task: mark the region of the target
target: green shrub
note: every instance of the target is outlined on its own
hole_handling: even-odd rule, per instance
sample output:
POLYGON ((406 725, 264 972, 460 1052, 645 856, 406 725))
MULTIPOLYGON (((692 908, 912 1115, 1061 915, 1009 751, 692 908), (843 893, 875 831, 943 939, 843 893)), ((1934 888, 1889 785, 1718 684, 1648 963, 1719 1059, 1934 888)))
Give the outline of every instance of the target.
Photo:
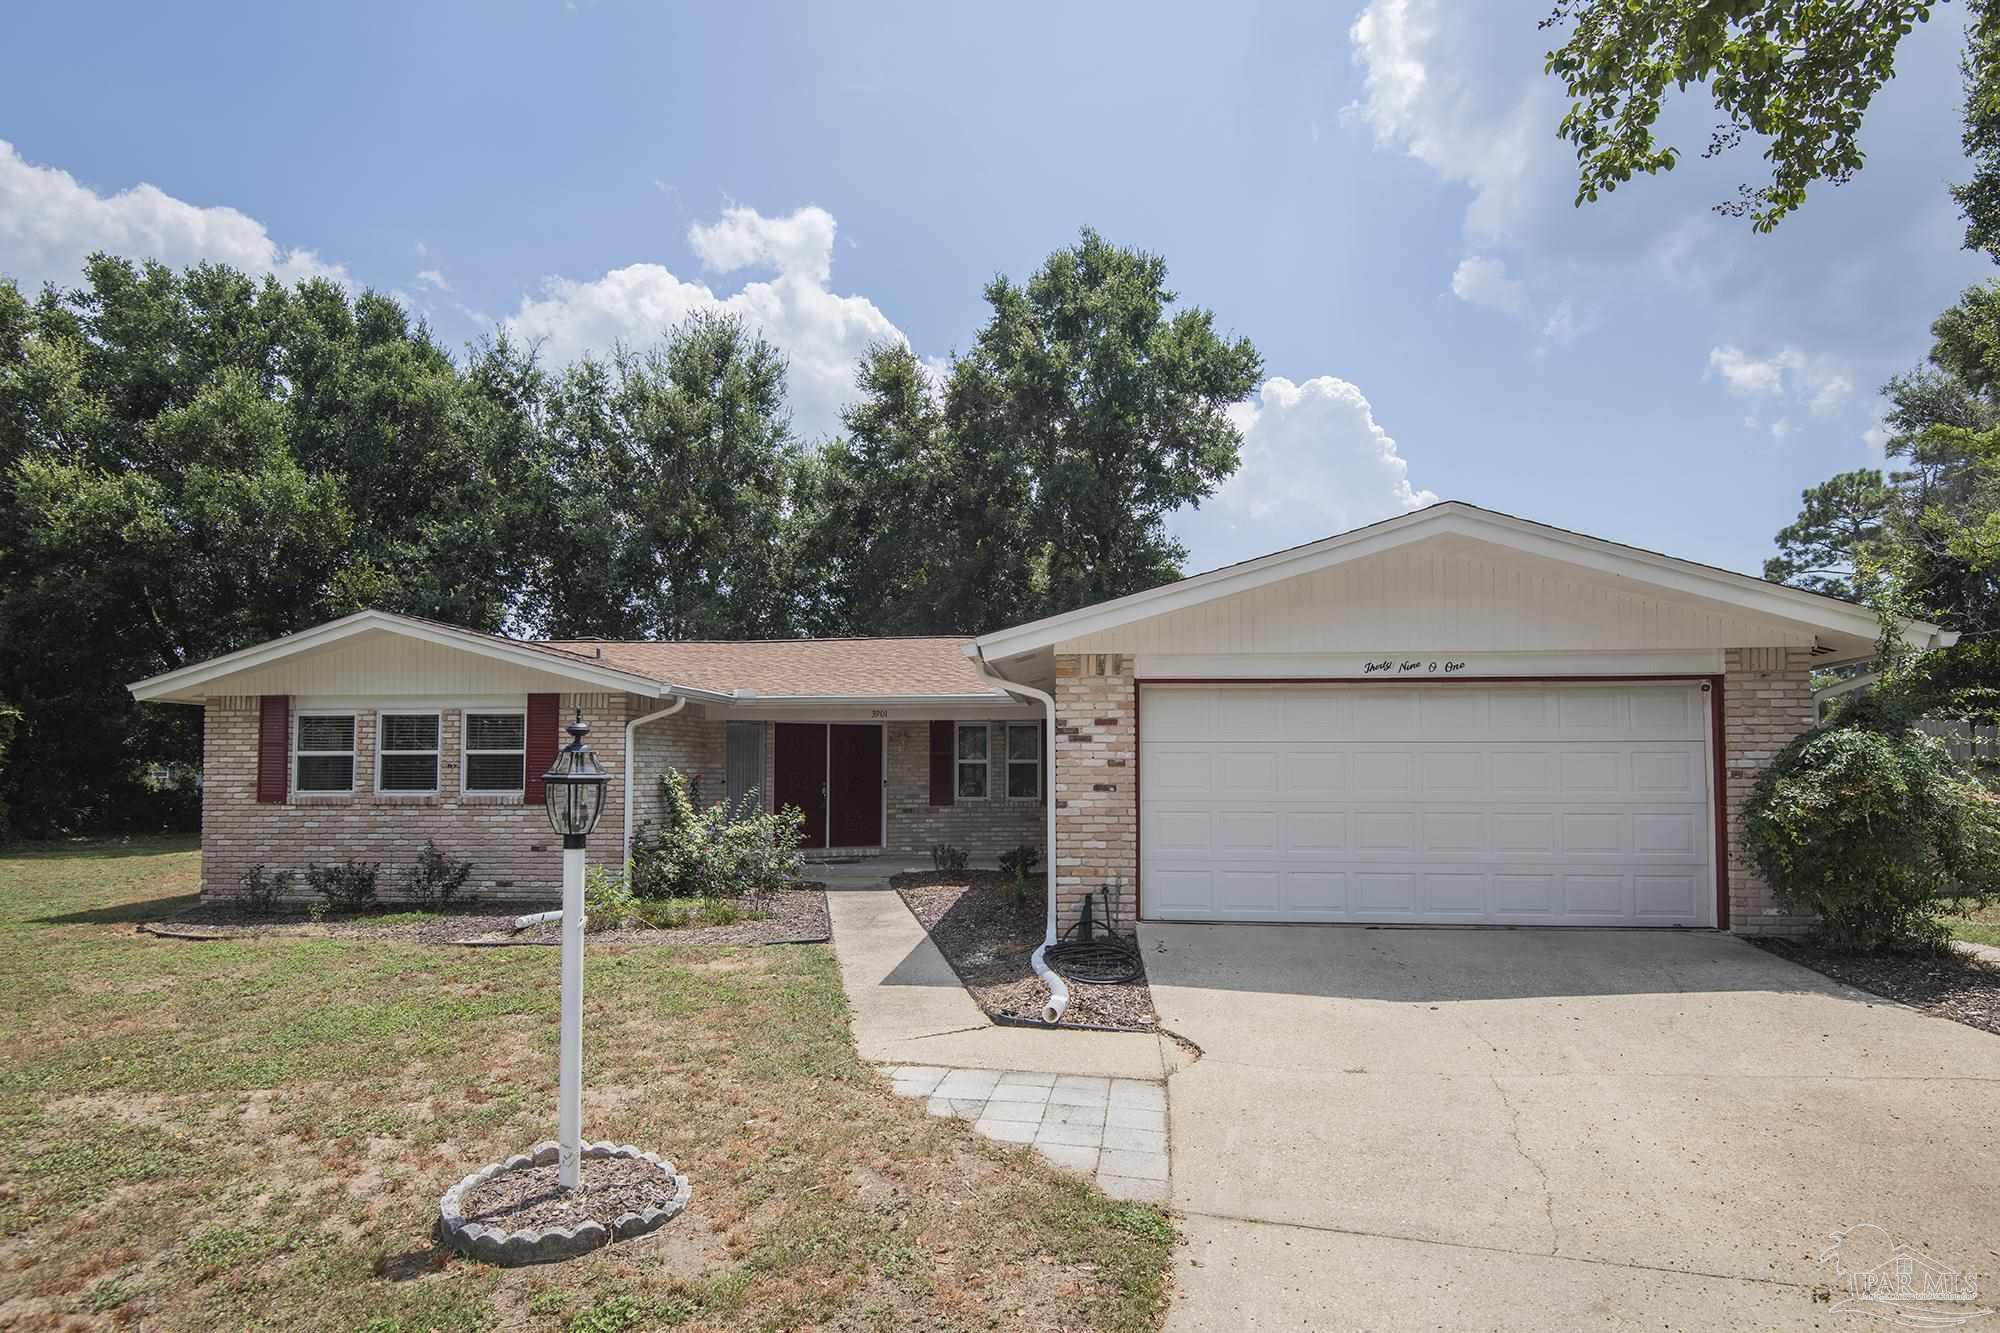
POLYGON ((1014 901, 1017 906, 1025 904, 1028 896, 1028 884, 1041 858, 1041 849, 1031 844, 1021 844, 1000 856, 999 865, 1011 886, 1014 901))
POLYGON ((770 814, 758 809, 754 793, 732 810, 725 802, 703 807, 682 773, 669 769, 660 782, 666 818, 660 828, 644 827, 635 834, 629 867, 630 891, 642 901, 671 897, 724 898, 780 887, 798 876, 803 865, 799 845, 804 813, 793 806, 770 814))
POLYGON ((322 899, 325 909, 340 912, 360 912, 375 906, 380 866, 376 863, 363 863, 350 859, 342 864, 315 864, 306 870, 307 885, 322 899))
POLYGON ((268 915, 272 912, 287 877, 281 872, 269 871, 264 863, 258 863, 238 877, 237 903, 247 912, 254 915, 268 915))
POLYGON ((427 840, 417 857, 406 885, 407 894, 414 903, 426 910, 445 910, 457 903, 473 868, 470 860, 455 860, 441 850, 434 840, 427 840))
POLYGON ((595 865, 586 868, 584 897, 585 929, 587 933, 619 929, 639 916, 640 904, 627 885, 627 875, 595 865))
POLYGON ((1743 808, 1749 855, 1783 908, 1816 914, 1818 936, 1832 948, 1857 951, 1940 947, 1947 933, 1939 918, 1954 900, 1988 901, 2000 886, 2000 805, 1985 788, 1956 765, 1938 740, 1913 729, 1836 725, 1810 731, 1789 745, 1764 772, 1743 808))
POLYGON ((941 873, 952 874, 963 874, 969 863, 969 855, 965 850, 943 842, 932 845, 931 852, 935 868, 941 873))

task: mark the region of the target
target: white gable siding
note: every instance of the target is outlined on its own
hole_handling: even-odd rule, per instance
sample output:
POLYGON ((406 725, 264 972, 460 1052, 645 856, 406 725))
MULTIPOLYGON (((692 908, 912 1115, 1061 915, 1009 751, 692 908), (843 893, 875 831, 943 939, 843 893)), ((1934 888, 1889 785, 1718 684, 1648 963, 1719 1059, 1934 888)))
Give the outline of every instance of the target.
POLYGON ((1796 623, 1742 614, 1708 603, 1639 593, 1609 579, 1484 543, 1457 539, 1437 540, 1325 569, 1058 644, 1058 653, 1173 654, 1371 652, 1717 651, 1746 644, 1808 648, 1814 632, 1796 623))
POLYGON ((381 698, 442 695, 456 697, 574 691, 575 681, 445 645, 395 634, 369 633, 342 640, 322 650, 302 653, 218 679, 206 687, 214 695, 371 696, 381 698))

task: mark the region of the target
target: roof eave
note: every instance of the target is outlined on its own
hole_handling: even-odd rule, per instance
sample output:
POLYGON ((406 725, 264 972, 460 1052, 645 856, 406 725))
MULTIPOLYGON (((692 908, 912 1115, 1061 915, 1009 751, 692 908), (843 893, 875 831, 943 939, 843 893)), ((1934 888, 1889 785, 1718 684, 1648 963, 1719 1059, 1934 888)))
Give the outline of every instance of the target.
MULTIPOLYGON (((1453 533, 1687 595, 1723 602, 1744 611, 1791 620, 1812 628, 1873 639, 1880 627, 1874 610, 1740 574, 1541 525, 1455 501, 1447 502, 1237 565, 979 637, 970 649, 990 660, 1012 657, 1321 569, 1399 547, 1428 536, 1453 533)), ((1907 641, 1921 647, 1937 645, 1940 628, 1925 621, 1901 621, 1907 641)))
POLYGON ((365 610, 285 636, 128 684, 128 690, 139 702, 200 702, 207 696, 197 688, 221 678, 339 642, 360 633, 379 630, 438 643, 603 688, 655 698, 668 693, 725 702, 728 696, 677 687, 650 678, 610 668, 567 653, 472 631, 373 610, 365 610))

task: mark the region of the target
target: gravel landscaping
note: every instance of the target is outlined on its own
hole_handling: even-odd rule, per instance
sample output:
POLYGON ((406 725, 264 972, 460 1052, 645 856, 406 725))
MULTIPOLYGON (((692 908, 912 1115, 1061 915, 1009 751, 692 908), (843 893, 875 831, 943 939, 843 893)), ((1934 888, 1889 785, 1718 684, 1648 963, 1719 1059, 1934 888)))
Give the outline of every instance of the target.
POLYGON ((464 1220, 507 1232, 573 1226, 593 1220, 608 1227, 627 1215, 669 1206, 675 1199, 675 1181, 652 1162, 634 1157, 585 1158, 580 1164, 579 1187, 574 1193, 561 1189, 557 1166, 552 1164, 502 1172, 467 1191, 459 1202, 464 1220))
POLYGON ((1872 956, 1835 953, 1810 942, 1780 939, 1757 939, 1752 942, 1780 956, 1849 985, 1892 999, 1929 1013, 2000 1035, 2000 966, 1961 954, 1912 956, 1904 955, 1872 956))
MULTIPOLYGON (((503 911, 475 907, 441 912, 422 912, 392 908, 379 913, 315 918, 296 908, 262 916, 250 914, 226 902, 211 902, 139 927, 148 934, 197 940, 257 937, 304 938, 427 944, 557 944, 560 934, 559 923, 550 922, 517 933, 512 927, 516 916, 539 909, 531 905, 514 905, 503 911)), ((830 936, 823 887, 815 883, 801 883, 790 888, 729 900, 756 918, 721 926, 676 928, 631 927, 590 933, 590 944, 734 945, 825 941, 830 936)))
MULTIPOLYGON (((1033 878, 1024 902, 1016 904, 1013 881, 996 871, 971 870, 957 874, 922 872, 897 875, 890 882, 931 936, 977 1003, 992 1016, 1038 1022, 1049 991, 1030 966, 1030 955, 1043 939, 1045 920, 1040 876, 1033 878)), ((1144 976, 1136 982, 1114 985, 1072 984, 1063 1023, 1148 1032, 1158 1021, 1144 976)))

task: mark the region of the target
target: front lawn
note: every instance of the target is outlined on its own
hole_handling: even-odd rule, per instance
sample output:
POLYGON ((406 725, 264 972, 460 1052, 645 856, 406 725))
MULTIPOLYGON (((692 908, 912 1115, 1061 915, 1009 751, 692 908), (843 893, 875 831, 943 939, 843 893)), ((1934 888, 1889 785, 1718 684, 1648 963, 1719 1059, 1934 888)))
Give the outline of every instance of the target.
POLYGON ((0 1327, 361 1330, 366 1333, 649 1329, 1153 1329, 1159 1321, 1173 1231, 1157 1209, 1107 1201, 1084 1184, 898 1098, 853 1055, 835 961, 826 945, 589 945, 586 1027, 586 1133, 665 1152, 694 1180, 694 1205, 660 1233, 559 1267, 498 1271, 438 1254, 428 1236, 438 1194, 462 1173, 553 1133, 557 979, 554 949, 458 949, 412 941, 273 937, 196 943, 138 935, 133 927, 192 905, 200 854, 188 840, 156 840, 0 857, 0 973, 9 1019, 0 1033, 0 1118, 9 1148, 0 1169, 0 1327))
POLYGON ((1945 917, 1945 922, 1954 938, 1971 943, 2000 946, 2000 903, 1994 905, 1975 909, 1965 915, 1945 917))

